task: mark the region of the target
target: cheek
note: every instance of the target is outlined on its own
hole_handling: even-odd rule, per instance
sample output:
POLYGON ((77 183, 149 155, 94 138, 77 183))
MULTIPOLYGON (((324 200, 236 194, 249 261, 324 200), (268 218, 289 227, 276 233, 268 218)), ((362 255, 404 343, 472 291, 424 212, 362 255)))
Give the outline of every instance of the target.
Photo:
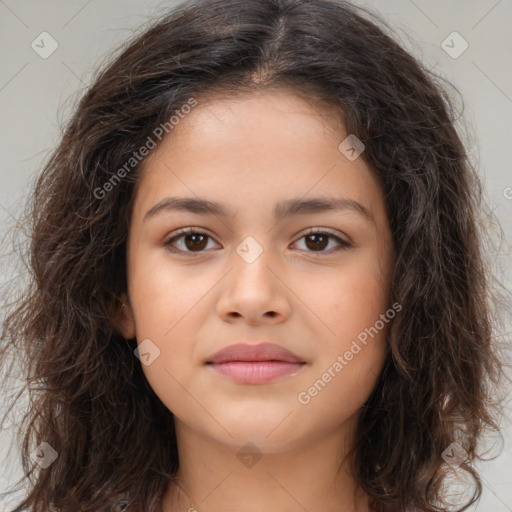
POLYGON ((358 253, 353 259, 347 260, 325 278, 311 282, 304 292, 313 312, 317 317, 323 321, 325 332, 323 339, 327 342, 327 346, 334 350, 341 350, 362 332, 371 327, 389 307, 389 276, 383 275, 378 261, 372 251, 358 253))
POLYGON ((301 388, 296 397, 296 418, 315 418, 315 422, 321 425, 322 430, 329 432, 337 428, 358 413, 371 394, 377 383, 385 358, 385 352, 382 345, 370 345, 354 356, 352 360, 335 365, 336 358, 319 368, 319 372, 301 388), (344 368, 340 371, 336 371, 340 368, 344 368))
POLYGON ((215 283, 214 276, 188 268, 180 268, 176 265, 170 264, 164 251, 157 250, 134 255, 128 276, 130 297, 135 315, 137 335, 147 337, 153 336, 164 341, 175 331, 183 319, 194 314, 196 308, 201 302, 205 294, 215 283))
POLYGON ((134 254, 128 275, 130 299, 135 316, 135 333, 139 344, 148 338, 155 346, 154 350, 158 355, 149 366, 142 364, 143 372, 154 391, 169 409, 180 411, 184 403, 190 405, 190 398, 181 386, 189 387, 189 380, 195 366, 200 364, 200 356, 195 345, 198 331, 213 307, 208 293, 220 279, 216 273, 194 270, 192 266, 185 268, 169 265, 163 254, 154 254, 144 258, 142 254, 134 254))
POLYGON ((309 329, 319 332, 318 358, 315 375, 302 391, 306 391, 310 400, 311 409, 316 409, 319 414, 329 414, 329 410, 338 410, 343 415, 350 411, 355 412, 366 400, 376 383, 384 362, 387 350, 386 338, 387 326, 395 315, 389 303, 389 279, 381 274, 379 263, 369 254, 340 270, 336 277, 324 282, 322 289, 312 286, 308 294, 317 314, 322 320, 324 325, 320 332, 318 327, 309 329))
POLYGON ((198 328, 204 318, 206 304, 204 297, 206 291, 193 286, 189 281, 186 286, 178 286, 174 283, 167 286, 164 280, 147 280, 144 286, 144 292, 140 294, 133 304, 136 320, 136 337, 139 343, 145 339, 149 339, 158 347, 159 356, 154 365, 148 366, 143 369, 149 373, 160 369, 166 370, 177 378, 185 374, 196 361, 197 355, 194 351, 198 328))

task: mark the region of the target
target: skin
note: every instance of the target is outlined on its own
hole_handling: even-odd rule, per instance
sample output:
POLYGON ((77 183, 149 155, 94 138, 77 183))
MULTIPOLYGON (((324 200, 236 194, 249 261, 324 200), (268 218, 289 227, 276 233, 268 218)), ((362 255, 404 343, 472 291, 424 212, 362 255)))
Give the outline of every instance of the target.
POLYGON ((235 97, 201 100, 148 157, 137 187, 128 240, 128 295, 120 316, 120 329, 126 338, 136 337, 139 344, 148 337, 161 354, 143 370, 155 393, 174 415, 180 462, 177 485, 170 485, 162 503, 164 512, 195 510, 200 512, 277 510, 282 511, 368 511, 367 497, 361 492, 354 498, 355 484, 343 456, 352 445, 358 413, 375 386, 386 356, 385 328, 379 331, 307 405, 298 402, 298 393, 308 390, 366 328, 370 327, 390 308, 389 293, 394 251, 384 197, 380 185, 361 157, 351 162, 337 147, 348 134, 331 112, 282 89, 235 97), (265 384, 243 384, 230 382, 204 364, 208 357, 222 348, 237 342, 268 340, 290 349, 307 363, 297 372, 265 384), (350 197, 371 211, 374 223, 352 210, 336 210, 298 215, 277 221, 273 217, 274 204, 284 199, 318 197, 350 197), (150 209, 167 196, 198 197, 222 203, 234 213, 227 217, 166 210, 144 219, 150 209), (165 243, 178 229, 190 226, 211 237, 200 243, 183 237, 172 244, 184 253, 171 253, 165 243), (334 238, 328 238, 318 250, 306 233, 311 228, 325 228, 352 245, 345 250, 334 238), (253 237, 264 251, 250 264, 235 251, 247 236, 253 237), (236 454, 250 441, 262 456, 254 465, 244 464, 236 454))

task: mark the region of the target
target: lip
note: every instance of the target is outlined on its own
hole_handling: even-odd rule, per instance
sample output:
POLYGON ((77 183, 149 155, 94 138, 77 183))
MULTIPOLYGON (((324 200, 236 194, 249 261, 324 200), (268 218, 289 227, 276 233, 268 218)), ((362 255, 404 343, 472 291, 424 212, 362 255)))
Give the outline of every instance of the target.
POLYGON ((278 361, 292 363, 305 363, 299 356, 279 345, 268 342, 261 342, 257 344, 240 343, 231 345, 213 354, 206 362, 216 364, 236 361, 255 362, 270 361, 278 361))
POLYGON ((206 361, 207 365, 215 371, 231 380, 239 383, 254 384, 266 383, 285 376, 290 376, 298 372, 306 363, 303 359, 281 346, 267 342, 255 344, 244 343, 231 345, 217 352, 206 361))

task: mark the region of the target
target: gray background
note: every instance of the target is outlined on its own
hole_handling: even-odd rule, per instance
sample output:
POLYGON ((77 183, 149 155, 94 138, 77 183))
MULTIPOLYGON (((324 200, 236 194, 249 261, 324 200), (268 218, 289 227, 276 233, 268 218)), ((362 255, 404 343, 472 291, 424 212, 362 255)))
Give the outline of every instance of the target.
MULTIPOLYGON (((153 16, 165 11, 173 2, 130 0, 80 0, 76 1, 24 0, 0 0, 0 107, 2 115, 0 125, 0 216, 2 241, 0 287, 5 291, 23 281, 24 275, 16 261, 9 256, 9 239, 2 239, 6 229, 18 218, 33 179, 59 138, 61 122, 68 118, 79 97, 90 83, 92 74, 106 54, 129 36, 153 16), (45 60, 31 48, 31 43, 45 30, 59 43, 57 50, 45 60)), ((509 244, 512 239, 512 177, 510 169, 512 158, 512 71, 510 66, 512 51, 512 0, 384 0, 366 1, 360 0, 355 2, 371 8, 397 30, 397 37, 408 50, 419 56, 427 66, 448 79, 459 89, 464 100, 464 123, 471 129, 467 145, 472 157, 479 167, 486 189, 488 206, 500 220, 505 238, 495 262, 504 270, 500 278, 510 290, 512 281, 509 244), (454 31, 458 32, 470 46, 457 58, 453 58, 442 48, 442 42, 454 31)), ((482 501, 470 509, 482 512, 512 512, 512 416, 509 399, 502 420, 504 448, 499 458, 481 465, 484 487, 482 501)), ((20 459, 11 432, 7 430, 0 434, 0 491, 20 476, 20 459), (10 467, 4 468, 4 457, 10 461, 10 467)), ((461 49, 460 42, 454 40, 452 52, 461 49)))

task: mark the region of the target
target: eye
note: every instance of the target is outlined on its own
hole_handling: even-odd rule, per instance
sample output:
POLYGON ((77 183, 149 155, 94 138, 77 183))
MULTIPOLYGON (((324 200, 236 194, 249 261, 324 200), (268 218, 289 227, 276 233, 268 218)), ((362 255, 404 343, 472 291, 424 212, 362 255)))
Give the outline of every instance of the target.
MULTIPOLYGON (((171 252, 200 253, 207 247, 209 238, 211 239, 210 235, 192 228, 183 228, 175 235, 167 240, 164 244, 171 252), (182 248, 176 248, 172 245, 178 242, 183 242, 182 248)), ((318 252, 326 254, 331 254, 334 252, 341 251, 349 248, 351 244, 328 231, 318 229, 314 229, 303 235, 299 240, 305 239, 307 249, 313 249, 306 252, 318 252), (339 245, 326 251, 325 249, 329 244, 329 240, 332 240, 339 245)))
POLYGON ((317 228, 312 230, 311 230, 302 236, 299 240, 305 239, 305 245, 308 250, 307 252, 319 252, 325 254, 331 254, 341 250, 345 250, 352 245, 348 242, 335 235, 329 231, 317 228), (329 240, 333 241, 338 245, 333 247, 328 250, 324 250, 329 246, 329 240))
MULTIPOLYGON (((196 228, 188 227, 180 230, 173 236, 164 242, 169 251, 176 253, 180 252, 189 253, 202 253, 208 246, 208 239, 212 239, 209 234, 200 231, 196 228), (176 248, 174 244, 182 246, 176 248)), ((335 252, 349 248, 352 245, 329 231, 316 228, 303 235, 299 240, 305 239, 306 252, 317 252, 325 254, 331 254, 335 252), (329 246, 330 242, 334 242, 337 246, 332 247, 328 250, 324 250, 329 246)))
POLYGON ((164 244, 171 252, 197 253, 202 252, 207 246, 207 240, 212 238, 208 234, 201 232, 194 228, 183 228, 174 236, 168 239, 164 244), (181 247, 176 249, 173 244, 177 242, 181 242, 181 247))

